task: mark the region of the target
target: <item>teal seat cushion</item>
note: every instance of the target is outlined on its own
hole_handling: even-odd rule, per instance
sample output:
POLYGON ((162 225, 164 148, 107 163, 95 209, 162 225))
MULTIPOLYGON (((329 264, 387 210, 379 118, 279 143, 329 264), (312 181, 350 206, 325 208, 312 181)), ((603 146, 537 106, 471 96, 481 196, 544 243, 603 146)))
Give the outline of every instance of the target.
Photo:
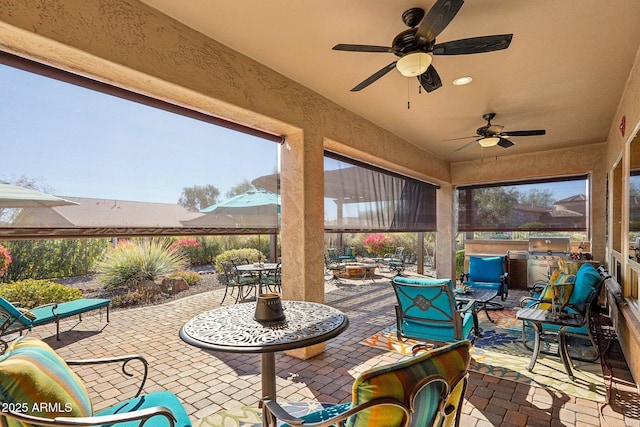
POLYGON ((573 292, 572 292, 568 302, 569 305, 577 305, 586 303, 592 291, 599 286, 602 279, 596 269, 590 264, 583 264, 578 271, 576 275, 573 292))
MULTIPOLYGON (((401 325, 401 333, 406 336, 418 339, 433 340, 448 342, 452 342, 457 340, 454 334, 454 330, 451 324, 442 325, 434 322, 424 321, 417 322, 409 319, 405 319, 401 325)), ((462 322, 462 339, 466 339, 472 331, 474 325, 473 321, 473 317, 471 313, 465 313, 462 322)))
POLYGON ((62 317, 67 317, 108 306, 110 303, 110 299, 96 299, 82 298, 76 300, 60 303, 55 310, 55 313, 62 317))
MULTIPOLYGON (((151 393, 147 395, 138 397, 113 406, 94 415, 96 416, 118 414, 124 414, 129 412, 159 406, 167 407, 177 419, 175 427, 191 427, 188 415, 179 400, 173 393, 166 391, 151 393)), ((171 427, 166 418, 162 416, 155 416, 143 425, 147 427, 171 427)), ((134 421, 130 422, 117 424, 118 427, 139 427, 139 421, 134 421)))
MULTIPOLYGON (((564 331, 569 334, 582 335, 586 337, 588 336, 587 326, 585 325, 579 328, 573 327, 568 328, 564 331)), ((548 323, 542 323, 543 329, 546 332, 551 331, 558 332, 561 326, 556 325, 548 323)), ((531 326, 530 322, 526 322, 528 326, 531 326)))
POLYGON ((29 326, 32 324, 32 320, 27 317, 22 315, 23 313, 15 306, 4 298, 0 296, 0 310, 5 311, 7 317, 12 319, 16 319, 16 321, 25 326, 29 326))
POLYGON ((31 313, 35 315, 35 319, 33 321, 33 326, 37 326, 43 324, 49 323, 55 320, 56 316, 53 310, 53 306, 45 306, 47 307, 36 308, 31 310, 30 309, 31 313))
POLYGON ((486 289, 495 290, 499 292, 501 290, 502 286, 503 285, 499 282, 481 282, 470 280, 465 283, 465 284, 472 287, 472 288, 481 289, 486 289))
MULTIPOLYGON (((323 409, 301 417, 306 423, 313 423, 322 422, 339 415, 349 410, 352 406, 352 402, 347 402, 341 404, 333 405, 323 409)), ((282 424, 282 427, 290 427, 290 424, 282 424)), ((333 423, 332 426, 336 426, 333 423)))
POLYGON ((453 288, 452 279, 425 279, 417 277, 408 277, 398 276, 393 279, 394 283, 407 284, 427 285, 426 286, 432 285, 436 285, 449 284, 450 288, 454 289, 453 288))

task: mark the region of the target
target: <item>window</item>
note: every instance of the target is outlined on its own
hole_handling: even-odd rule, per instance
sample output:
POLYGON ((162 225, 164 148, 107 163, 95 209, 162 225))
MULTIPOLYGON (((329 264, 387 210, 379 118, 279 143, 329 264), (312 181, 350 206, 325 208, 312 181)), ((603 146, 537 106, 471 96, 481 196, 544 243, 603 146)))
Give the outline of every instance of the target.
POLYGON ((341 232, 350 231, 436 231, 436 186, 396 174, 327 152, 325 156, 324 186, 325 190, 325 230, 341 232))
POLYGON ((588 176, 579 176, 523 182, 513 182, 496 184, 458 187, 458 231, 490 231, 497 232, 520 231, 586 231, 588 222, 588 205, 587 200, 588 176))
POLYGON ((6 208, 0 203, 0 237, 47 237, 210 234, 266 232, 277 232, 279 201, 276 195, 254 188, 251 183, 256 177, 277 171, 279 137, 230 123, 223 120, 114 87, 0 52, 0 126, 3 130, 0 181, 18 184, 71 201, 63 206, 6 208), (239 194, 261 200, 250 209, 227 203, 224 210, 211 208, 239 194))

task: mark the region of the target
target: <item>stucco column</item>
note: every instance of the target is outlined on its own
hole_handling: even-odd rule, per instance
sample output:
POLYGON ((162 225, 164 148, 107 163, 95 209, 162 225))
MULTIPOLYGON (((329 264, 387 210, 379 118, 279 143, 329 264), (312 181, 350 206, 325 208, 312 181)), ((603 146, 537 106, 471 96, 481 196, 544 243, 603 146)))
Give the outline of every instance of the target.
POLYGON ((450 278, 455 281, 455 235, 454 230, 455 222, 454 195, 453 186, 449 184, 441 184, 440 188, 437 192, 437 212, 436 257, 436 269, 438 278, 450 278))
MULTIPOLYGON (((283 294, 283 299, 319 302, 324 302, 324 210, 323 149, 322 138, 310 136, 309 133, 299 132, 288 136, 282 148, 281 163, 281 215, 283 294)), ((304 359, 317 355, 324 350, 324 343, 313 346, 287 352, 287 354, 304 359)))

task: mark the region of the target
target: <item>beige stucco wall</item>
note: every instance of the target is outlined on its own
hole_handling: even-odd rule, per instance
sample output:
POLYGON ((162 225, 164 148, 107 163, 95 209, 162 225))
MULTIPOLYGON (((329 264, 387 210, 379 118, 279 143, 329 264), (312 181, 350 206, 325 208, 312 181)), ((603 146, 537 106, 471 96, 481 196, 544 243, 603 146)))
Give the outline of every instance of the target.
POLYGON ((451 168, 452 183, 457 186, 477 183, 498 182, 508 180, 515 180, 584 174, 591 174, 591 183, 592 187, 590 203, 590 224, 592 249, 595 259, 604 260, 605 253, 606 177, 606 168, 603 162, 606 152, 606 144, 602 143, 592 145, 552 151, 514 156, 506 156, 475 161, 452 163, 451 168))
POLYGON ((249 58, 214 41, 135 0, 50 0, 43 2, 26 2, 18 0, 0 0, 0 49, 185 106, 210 114, 289 137, 283 153, 282 184, 282 240, 283 274, 286 283, 296 283, 284 291, 285 297, 318 301, 323 299, 323 205, 322 154, 325 143, 332 148, 348 146, 350 155, 380 166, 395 168, 417 178, 427 178, 434 183, 450 181, 448 164, 249 58))

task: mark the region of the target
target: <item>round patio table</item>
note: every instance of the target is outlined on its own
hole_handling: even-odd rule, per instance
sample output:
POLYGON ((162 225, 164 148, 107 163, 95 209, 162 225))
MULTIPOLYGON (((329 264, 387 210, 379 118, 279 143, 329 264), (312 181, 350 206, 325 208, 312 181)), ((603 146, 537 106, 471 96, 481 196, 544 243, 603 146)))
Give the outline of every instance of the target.
POLYGON ((208 350, 239 353, 261 353, 262 396, 276 400, 275 365, 275 352, 305 347, 324 342, 342 333, 348 326, 349 322, 347 316, 337 309, 318 303, 299 301, 281 301, 286 320, 274 322, 259 322, 254 319, 256 302, 245 303, 222 307, 199 314, 184 324, 179 332, 180 338, 187 343, 208 350))

